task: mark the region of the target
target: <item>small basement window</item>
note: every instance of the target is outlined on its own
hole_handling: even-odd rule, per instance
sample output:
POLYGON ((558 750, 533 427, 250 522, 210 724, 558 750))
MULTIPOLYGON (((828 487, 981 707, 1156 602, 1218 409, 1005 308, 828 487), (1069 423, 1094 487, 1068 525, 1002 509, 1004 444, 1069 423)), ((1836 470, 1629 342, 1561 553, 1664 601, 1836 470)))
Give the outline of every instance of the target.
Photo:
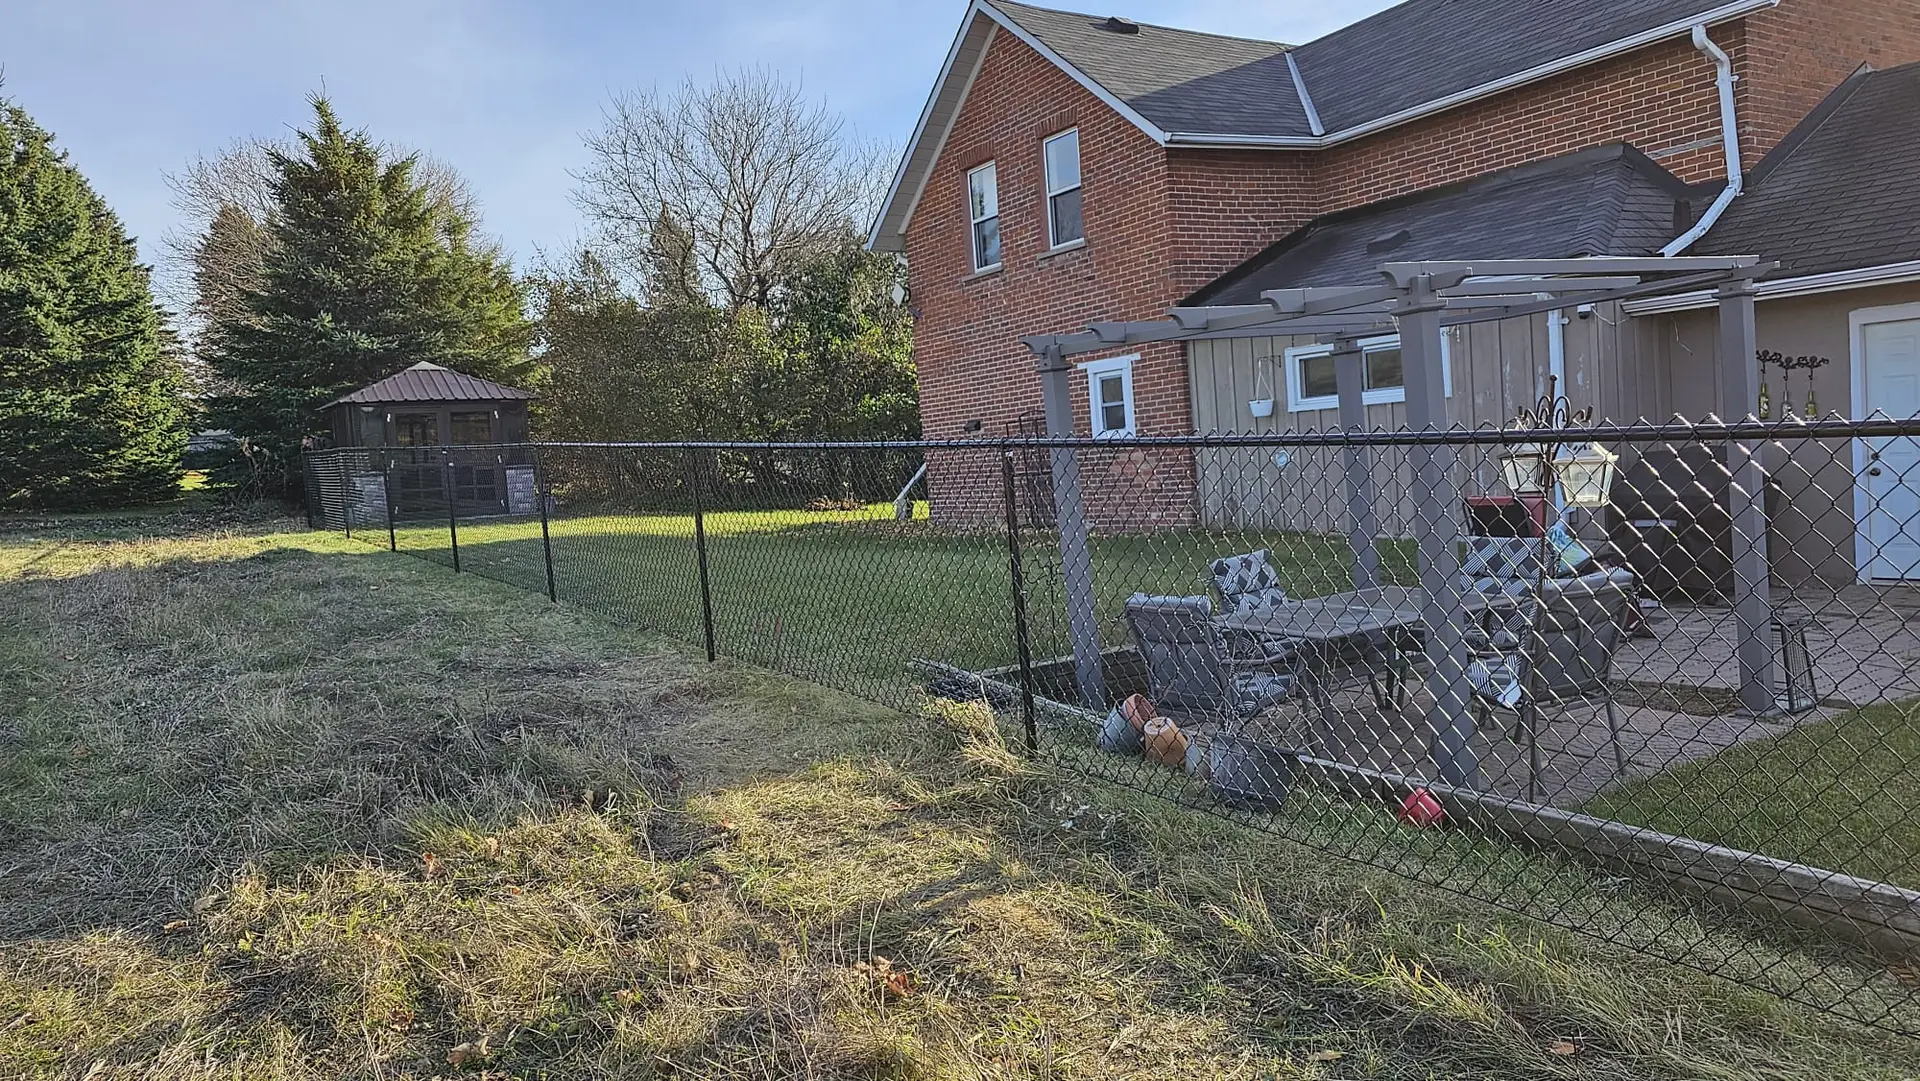
POLYGON ((999 266, 1002 258, 997 191, 997 170, 994 163, 990 162, 968 172, 969 207, 972 239, 973 265, 975 271, 989 270, 999 266))
MULTIPOLYGON (((1291 348, 1285 354, 1288 403, 1291 412, 1339 409, 1338 382, 1331 344, 1291 348)), ((1361 341, 1364 361, 1363 402, 1368 405, 1399 403, 1405 401, 1405 375, 1399 336, 1393 334, 1361 341)), ((1443 334, 1441 352, 1445 392, 1451 396, 1451 362, 1448 336, 1443 334)))
POLYGON ((1132 367, 1137 355, 1086 362, 1079 366, 1087 373, 1091 434, 1095 438, 1130 438, 1137 435, 1132 377, 1132 367))
POLYGON ((1045 140, 1043 145, 1050 246, 1056 248, 1083 240, 1080 150, 1077 129, 1070 129, 1045 140))

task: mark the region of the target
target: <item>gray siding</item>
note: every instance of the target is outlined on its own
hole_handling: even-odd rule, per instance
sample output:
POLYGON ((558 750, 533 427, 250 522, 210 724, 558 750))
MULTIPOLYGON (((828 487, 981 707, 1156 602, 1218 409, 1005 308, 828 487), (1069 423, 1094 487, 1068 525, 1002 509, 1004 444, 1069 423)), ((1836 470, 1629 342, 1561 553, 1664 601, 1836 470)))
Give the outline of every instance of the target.
MULTIPOLYGON (((1203 523, 1215 527, 1337 530, 1345 528, 1345 464, 1339 448, 1289 448, 1282 463, 1271 448, 1224 448, 1199 452, 1199 502, 1203 523)), ((1287 349, 1316 343, 1314 337, 1278 336, 1210 339, 1188 343, 1194 430, 1201 433, 1333 432, 1339 429, 1337 410, 1290 411, 1283 360, 1287 349), (1272 417, 1254 418, 1247 402, 1270 395, 1276 400, 1272 417)), ((1498 426, 1511 420, 1520 407, 1533 405, 1545 388, 1550 353, 1545 315, 1449 329, 1446 335, 1452 382, 1450 423, 1463 428, 1498 426)), ((1645 411, 1652 385, 1637 362, 1636 330, 1616 306, 1607 305, 1585 318, 1573 318, 1565 329, 1567 393, 1577 408, 1592 405, 1603 419, 1630 421, 1645 411)), ((1403 535, 1411 530, 1404 516, 1412 474, 1410 449, 1388 448, 1378 451, 1374 477, 1382 523, 1389 534, 1403 535)), ((1489 455, 1463 455, 1467 491, 1502 493, 1495 465, 1489 455)), ((1407 425, 1403 404, 1369 405, 1368 428, 1398 431, 1407 425)))

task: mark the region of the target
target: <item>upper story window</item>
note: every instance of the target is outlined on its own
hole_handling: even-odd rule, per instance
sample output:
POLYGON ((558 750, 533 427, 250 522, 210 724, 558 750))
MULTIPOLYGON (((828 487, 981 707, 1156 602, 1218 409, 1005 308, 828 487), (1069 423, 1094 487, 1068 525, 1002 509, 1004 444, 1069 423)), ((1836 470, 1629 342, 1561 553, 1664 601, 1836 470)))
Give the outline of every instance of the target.
POLYGON ((1001 262, 1001 243, 997 188, 997 171, 994 163, 990 162, 968 173, 969 206, 974 270, 981 271, 998 267, 1001 262))
POLYGON ((1136 428, 1132 373, 1133 362, 1138 358, 1132 355, 1086 362, 1079 365, 1087 374, 1091 435, 1096 438, 1132 438, 1136 433, 1136 428))
POLYGON ((1044 154, 1047 212, 1050 246, 1059 247, 1083 240, 1080 150, 1077 129, 1071 129, 1044 140, 1044 154))
MULTIPOLYGON (((1285 357, 1289 409, 1294 412, 1339 408, 1338 381, 1331 345, 1317 345, 1288 349, 1285 357)), ((1405 376, 1399 337, 1394 335, 1363 340, 1363 402, 1368 405, 1396 403, 1405 401, 1405 376)), ((1451 394, 1451 366, 1448 336, 1442 335, 1443 382, 1447 393, 1451 394)))

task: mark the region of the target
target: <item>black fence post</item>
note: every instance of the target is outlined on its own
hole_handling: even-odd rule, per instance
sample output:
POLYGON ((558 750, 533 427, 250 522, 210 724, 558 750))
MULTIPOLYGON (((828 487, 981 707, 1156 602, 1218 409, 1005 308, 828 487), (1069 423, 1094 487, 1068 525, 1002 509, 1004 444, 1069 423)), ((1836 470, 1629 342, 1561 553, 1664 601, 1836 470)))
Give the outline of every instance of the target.
POLYGON ((334 479, 338 486, 338 495, 341 505, 345 539, 352 540, 352 518, 354 507, 354 500, 350 491, 350 480, 338 456, 332 458, 334 479))
POLYGON ((390 551, 397 552, 396 510, 392 462, 392 455, 382 452, 383 461, 384 487, 390 551))
POLYGON ((689 448, 687 463, 694 518, 696 550, 701 598, 704 639, 709 662, 717 660, 717 654, 711 590, 709 562, 704 523, 704 512, 701 475, 701 450, 689 448))
POLYGON ((1022 554, 1019 532, 1019 505, 1016 498, 1013 454, 1011 448, 1002 447, 1001 461, 1015 646, 1021 673, 1021 707, 1026 749, 1030 757, 1037 754, 1037 733, 1030 638, 1027 617, 1022 554))
POLYGON ((557 603, 557 590, 550 533, 549 510, 550 489, 546 475, 544 458, 536 450, 533 456, 535 475, 535 495, 539 504, 547 591, 550 602, 557 603))
POLYGON ((457 574, 461 569, 457 530, 457 515, 453 495, 453 464, 450 452, 442 451, 443 463, 443 491, 446 503, 449 529, 452 568, 457 574))

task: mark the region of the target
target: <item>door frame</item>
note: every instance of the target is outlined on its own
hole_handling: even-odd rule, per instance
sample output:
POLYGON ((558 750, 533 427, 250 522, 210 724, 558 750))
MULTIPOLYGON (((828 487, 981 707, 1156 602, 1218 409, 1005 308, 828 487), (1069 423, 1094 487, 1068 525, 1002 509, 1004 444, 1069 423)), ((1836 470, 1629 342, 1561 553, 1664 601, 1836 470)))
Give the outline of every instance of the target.
MULTIPOLYGON (((1857 420, 1867 419, 1867 383, 1866 328, 1875 324, 1920 320, 1920 302, 1853 309, 1849 314, 1849 338, 1853 416, 1857 420)), ((1854 486, 1854 561, 1857 582, 1863 584, 1873 581, 1868 572, 1875 557, 1875 549, 1868 535, 1869 511, 1873 499, 1866 482, 1867 452, 1864 439, 1851 439, 1854 486)))

